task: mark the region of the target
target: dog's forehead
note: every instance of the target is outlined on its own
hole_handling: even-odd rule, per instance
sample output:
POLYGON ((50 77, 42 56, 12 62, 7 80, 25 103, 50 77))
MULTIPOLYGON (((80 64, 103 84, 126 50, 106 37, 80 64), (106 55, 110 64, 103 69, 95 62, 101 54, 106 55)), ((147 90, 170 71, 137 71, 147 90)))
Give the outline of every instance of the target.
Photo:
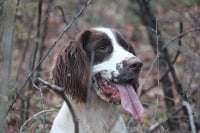
POLYGON ((109 28, 101 27, 97 27, 95 28, 91 28, 92 33, 90 37, 90 42, 94 42, 100 40, 108 40, 113 47, 115 47, 116 44, 118 44, 118 40, 116 35, 113 29, 109 28))
POLYGON ((95 27, 97 28, 92 28, 90 29, 94 32, 92 32, 94 36, 99 37, 103 37, 108 38, 112 40, 114 37, 115 39, 114 33, 113 35, 112 29, 103 27, 95 27))
POLYGON ((106 34, 107 33, 100 30, 97 28, 92 28, 89 30, 93 33, 91 34, 89 39, 92 41, 103 39, 107 39, 110 40, 109 36, 106 34))
MULTIPOLYGON (((101 38, 103 38, 101 39, 105 38, 109 39, 112 43, 114 45, 119 45, 119 46, 124 48, 125 49, 129 49, 129 45, 130 46, 124 38, 124 36, 119 32, 115 29, 108 28, 102 27, 99 27, 95 28, 91 28, 92 30, 93 35, 92 36, 93 40, 101 38)), ((131 52, 135 53, 132 51, 131 51, 131 52)))

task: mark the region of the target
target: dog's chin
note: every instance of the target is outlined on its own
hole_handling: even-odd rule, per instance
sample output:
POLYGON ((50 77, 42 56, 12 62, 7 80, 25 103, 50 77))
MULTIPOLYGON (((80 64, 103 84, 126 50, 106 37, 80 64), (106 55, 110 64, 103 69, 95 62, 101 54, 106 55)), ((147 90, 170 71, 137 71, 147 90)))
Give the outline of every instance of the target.
POLYGON ((116 105, 119 105, 121 102, 119 90, 115 87, 114 83, 107 79, 103 78, 99 75, 95 75, 95 80, 96 84, 95 82, 96 86, 95 87, 97 95, 101 97, 100 98, 110 103, 112 103, 116 105))
MULTIPOLYGON (((120 85, 128 84, 132 84, 132 81, 136 79, 128 78, 125 79, 127 80, 112 79, 108 79, 101 77, 101 75, 100 74, 96 74, 95 77, 95 84, 96 86, 94 87, 98 96, 100 96, 100 98, 106 101, 115 105, 120 105, 121 103, 120 93, 118 87, 117 89, 117 84, 122 84, 120 85), (122 81, 124 82, 121 82, 122 81)), ((134 88, 134 85, 133 86, 134 88)))
POLYGON ((134 120, 139 120, 141 117, 143 113, 144 109, 136 93, 135 89, 136 89, 132 83, 137 83, 133 81, 136 79, 130 77, 130 78, 126 76, 126 79, 128 80, 122 80, 125 82, 116 82, 121 80, 117 80, 111 79, 113 80, 107 79, 102 77, 101 74, 96 74, 95 77, 95 83, 96 87, 94 87, 96 90, 97 95, 98 95, 104 100, 115 105, 121 105, 121 106, 123 109, 131 114, 134 120), (131 82, 132 81, 134 82, 131 82))

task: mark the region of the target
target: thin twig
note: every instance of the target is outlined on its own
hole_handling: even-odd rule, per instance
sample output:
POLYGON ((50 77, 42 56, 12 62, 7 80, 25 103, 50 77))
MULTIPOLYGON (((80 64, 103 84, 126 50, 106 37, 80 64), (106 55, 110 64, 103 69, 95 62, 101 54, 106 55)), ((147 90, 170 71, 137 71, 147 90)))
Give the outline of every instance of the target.
MULTIPOLYGON (((159 40, 158 25, 158 21, 156 17, 156 30, 155 28, 156 36, 156 54, 158 54, 159 50, 159 40)), ((159 57, 158 55, 158 59, 157 68, 158 69, 157 76, 157 80, 158 78, 157 83, 158 89, 159 89, 160 85, 160 79, 159 81, 160 75, 160 66, 159 57)), ((154 113, 154 120, 156 120, 158 109, 158 104, 159 100, 158 99, 158 95, 156 95, 156 105, 154 113)), ((158 90, 156 90, 158 91, 160 91, 158 90)))
POLYGON ((19 133, 23 133, 22 132, 24 128, 28 123, 30 121, 34 119, 40 115, 44 113, 51 112, 58 111, 58 109, 52 109, 50 110, 43 110, 35 114, 23 123, 23 124, 20 128, 20 129, 19 133))
POLYGON ((190 132, 195 133, 196 133, 196 130, 193 116, 190 104, 186 101, 183 101, 181 106, 176 109, 167 119, 163 120, 160 120, 162 121, 156 123, 153 125, 148 129, 148 133, 151 133, 158 129, 161 125, 165 124, 168 120, 172 119, 172 117, 178 113, 178 112, 182 110, 182 108, 186 108, 188 113, 190 124, 191 129, 192 131, 190 132))
MULTIPOLYGON (((67 19, 66 21, 64 10, 62 6, 58 5, 57 5, 51 9, 48 13, 48 14, 45 15, 45 20, 49 17, 50 13, 54 11, 56 9, 58 9, 61 13, 62 18, 63 22, 67 25, 68 23, 67 19)), ((43 21, 42 23, 44 23, 43 21)))
MULTIPOLYGON (((176 61, 176 60, 180 54, 180 52, 181 54, 180 49, 182 45, 182 39, 181 41, 182 37, 179 37, 178 43, 179 47, 175 56, 174 60, 172 62, 173 65, 176 61)), ((179 34, 183 33, 183 25, 182 21, 180 21, 179 28, 179 34)))
MULTIPOLYGON (((19 66, 17 70, 16 76, 16 80, 15 78, 16 82, 17 82, 19 78, 21 67, 22 69, 22 65, 26 57, 26 55, 28 51, 29 46, 29 42, 33 27, 33 23, 30 23, 27 35, 28 36, 25 42, 25 46, 24 50, 22 54, 22 58, 21 58, 19 66)), ((35 19, 35 14, 33 14, 33 16, 30 20, 29 18, 30 22, 33 22, 34 17, 35 19)))
MULTIPOLYGON (((29 71, 33 71, 33 70, 35 66, 36 63, 37 65, 37 54, 39 50, 39 45, 40 45, 39 41, 38 42, 37 40, 33 48, 29 62, 29 71)), ((36 37, 38 40, 40 40, 40 32, 41 22, 42 10, 42 6, 43 0, 39 0, 38 2, 37 15, 38 15, 37 18, 37 24, 36 37)), ((30 101, 31 97, 30 96, 32 95, 28 94, 28 97, 26 101, 26 109, 29 109, 30 105, 30 101)), ((28 86, 29 87, 26 87, 31 89, 33 86, 32 87, 32 82, 31 80, 27 80, 28 86)), ((25 119, 28 119, 29 115, 29 112, 26 112, 25 117, 25 119)), ((38 69, 34 72, 38 73, 38 70, 40 69, 38 69)), ((21 94, 20 92, 19 95, 21 94)))
MULTIPOLYGON (((37 55, 39 50, 39 45, 41 45, 40 42, 41 32, 41 28, 40 30, 41 26, 41 23, 42 9, 43 0, 39 0, 38 5, 38 11, 37 26, 37 30, 36 37, 38 40, 34 46, 35 46, 33 52, 32 58, 33 58, 31 62, 32 63, 30 68, 32 69, 30 70, 33 70, 35 66, 36 62, 37 64, 37 57, 38 59, 37 55)), ((37 69, 37 70, 40 69, 40 64, 37 69)), ((35 72, 37 73, 36 70, 35 72)))
POLYGON ((51 51, 58 43, 60 39, 61 39, 65 32, 67 32, 74 22, 82 15, 84 11, 88 6, 89 5, 91 4, 92 0, 88 0, 87 2, 79 11, 72 19, 62 32, 60 34, 57 39, 53 44, 48 50, 46 54, 43 56, 39 62, 35 67, 28 75, 26 79, 22 85, 19 89, 19 90, 16 95, 16 96, 13 101, 12 101, 8 110, 7 113, 11 110, 14 104, 18 98, 21 93, 24 89, 28 82, 35 72, 39 67, 43 61, 44 61, 51 51))
POLYGON ((90 103, 91 99, 91 94, 92 80, 92 67, 94 63, 94 51, 92 51, 91 55, 90 68, 89 76, 88 80, 87 93, 87 101, 86 102, 87 104, 86 105, 88 110, 90 107, 90 105, 91 101, 90 103))
MULTIPOLYGON (((152 89, 157 86, 157 82, 156 82, 148 88, 146 89, 142 88, 144 87, 144 84, 142 84, 140 91, 141 90, 140 96, 141 96, 152 89)), ((160 75, 159 81, 163 80, 164 77, 170 72, 170 68, 165 72, 164 73, 161 77, 160 75)), ((178 50, 176 55, 173 60, 172 62, 173 66, 176 61, 179 55, 180 51, 181 50, 178 50)), ((150 73, 152 70, 152 68, 150 68, 148 72, 149 74, 146 75, 150 75, 150 73)), ((147 76, 146 76, 145 79, 149 77, 147 76)), ((144 83, 146 82, 142 82, 144 83)))
MULTIPOLYGON (((170 70, 169 71, 171 72, 173 80, 174 80, 175 85, 177 89, 177 92, 180 94, 181 98, 182 99, 186 101, 188 101, 187 97, 185 93, 183 93, 183 88, 178 78, 177 77, 173 64, 173 63, 170 58, 167 54, 164 54, 164 56, 168 64, 170 70)), ((182 34, 182 33, 183 28, 182 30, 182 24, 180 21, 180 34, 182 34)), ((181 37, 183 36, 181 36, 177 39, 179 39, 179 43, 178 44, 180 48, 181 45, 181 37)), ((178 57, 179 53, 178 51, 178 54, 175 56, 178 57)), ((167 49, 165 48, 161 49, 163 50, 167 49)))
POLYGON ((74 127, 75 131, 74 129, 75 133, 79 133, 79 126, 78 119, 77 117, 74 109, 67 97, 65 95, 64 88, 62 88, 56 85, 50 83, 40 78, 37 78, 37 82, 38 81, 42 84, 48 87, 58 93, 64 100, 68 106, 70 111, 72 115, 73 121, 75 126, 74 127))
MULTIPOLYGON (((200 27, 195 27, 197 28, 192 28, 189 30, 185 32, 181 33, 176 36, 175 36, 164 45, 161 50, 156 56, 153 60, 149 69, 142 83, 141 84, 140 89, 138 90, 143 90, 141 89, 145 87, 144 86, 152 71, 155 65, 155 64, 157 61, 162 52, 162 50, 163 50, 167 47, 173 42, 178 39, 179 39, 184 36, 190 33, 190 32, 194 32, 200 30, 200 27)), ((167 74, 170 70, 169 68, 163 75, 163 77, 162 75, 160 79, 161 81, 165 74, 167 74)), ((143 94, 141 91, 139 94, 141 97, 141 94, 143 94)), ((175 58, 173 61, 174 63, 175 58)))
MULTIPOLYGON (((42 57, 45 45, 45 43, 44 43, 46 38, 48 27, 48 21, 49 17, 47 17, 44 21, 43 25, 41 21, 40 24, 39 28, 40 26, 42 30, 41 33, 40 38, 42 38, 37 40, 40 40, 39 44, 40 42, 39 48, 37 54, 38 55, 37 58, 36 63, 38 63, 41 58, 42 57)), ((33 86, 39 90, 39 94, 41 103, 41 109, 44 110, 45 108, 43 99, 43 95, 42 88, 37 86, 34 82, 32 82, 33 86)), ((47 3, 47 8, 45 12, 45 16, 48 15, 48 14, 50 11, 52 0, 48 0, 47 3)), ((43 132, 46 132, 45 125, 46 113, 45 113, 41 116, 43 116, 42 119, 43 128, 43 132)), ((39 76, 39 72, 38 74, 35 76, 39 76)), ((41 7, 39 8, 42 8, 42 4, 41 7)))
MULTIPOLYGON (((36 64, 38 64, 38 63, 41 59, 41 58, 43 55, 45 48, 45 40, 47 35, 48 27, 48 21, 49 17, 47 17, 44 21, 44 22, 43 24, 41 20, 40 28, 41 26, 41 32, 40 39, 37 40, 41 41, 38 43, 40 43, 39 48, 37 53, 37 57, 36 64)), ((52 3, 53 0, 48 0, 47 3, 47 8, 45 12, 45 17, 48 13, 49 11, 50 13, 50 10, 52 3)), ((38 74, 35 75, 38 76, 39 76, 40 69, 39 67, 38 74)))
POLYGON ((172 119, 172 117, 178 113, 178 112, 182 110, 182 106, 178 107, 167 119, 163 120, 161 120, 161 121, 156 123, 149 128, 147 132, 150 133, 152 133, 156 130, 162 125, 166 123, 168 120, 172 119))
POLYGON ((196 133, 195 123, 194 120, 192 110, 190 104, 186 101, 182 101, 182 106, 184 106, 187 111, 189 118, 191 130, 191 133, 196 133))
POLYGON ((139 96, 141 96, 142 92, 142 88, 144 88, 144 86, 147 82, 147 80, 149 77, 155 65, 155 64, 157 61, 159 57, 157 56, 159 56, 158 53, 152 62, 150 67, 146 75, 145 76, 145 77, 140 86, 138 90, 139 90, 138 93, 139 96))
MULTIPOLYGON (((44 99, 43 95, 42 88, 37 86, 34 82, 32 82, 33 86, 37 89, 39 90, 39 94, 40 100, 41 104, 40 102, 41 106, 41 109, 44 110, 45 110, 45 107, 43 97, 44 99)), ((42 116, 42 120, 41 120, 43 125, 43 129, 45 133, 46 131, 45 126, 46 114, 45 112, 42 116)))
POLYGON ((159 52, 161 52, 170 45, 173 44, 171 43, 180 38, 181 38, 186 35, 192 32, 195 32, 200 30, 200 27, 195 27, 193 28, 192 28, 185 32, 183 32, 175 36, 170 40, 163 46, 161 51, 159 52))
POLYGON ((59 93, 60 92, 64 92, 64 88, 58 86, 54 84, 52 84, 40 78, 37 78, 37 82, 38 81, 42 84, 48 87, 54 91, 59 93))

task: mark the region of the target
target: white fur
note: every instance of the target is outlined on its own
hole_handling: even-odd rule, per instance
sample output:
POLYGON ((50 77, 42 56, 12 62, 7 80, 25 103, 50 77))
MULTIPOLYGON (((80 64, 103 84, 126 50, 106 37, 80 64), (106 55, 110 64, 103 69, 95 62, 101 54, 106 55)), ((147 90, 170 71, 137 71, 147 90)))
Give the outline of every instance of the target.
MULTIPOLYGON (((98 27, 100 28, 94 28, 95 30, 106 33, 109 38, 110 38, 113 45, 113 51, 111 57, 107 60, 98 64, 93 66, 93 70, 94 74, 103 70, 107 70, 106 74, 106 75, 110 75, 108 74, 107 73, 111 73, 112 71, 113 76, 117 76, 119 73, 119 72, 116 68, 116 64, 120 65, 121 62, 125 60, 126 60, 130 59, 128 58, 137 57, 131 53, 127 51, 119 44, 118 43, 114 35, 110 29, 102 27, 98 27)), ((109 76, 108 78, 110 78, 109 76)))
POLYGON ((65 133, 69 131, 72 132, 74 132, 74 125, 70 111, 65 102, 64 102, 62 107, 59 112, 54 121, 53 126, 51 130, 51 133, 65 133))
MULTIPOLYGON (((84 103, 78 103, 75 101, 71 100, 73 107, 78 118, 79 126, 79 133, 127 133, 127 131, 124 122, 122 118, 119 114, 119 110, 117 105, 108 104, 108 103, 102 100, 98 97, 96 96, 96 92, 92 91, 92 94, 91 101, 87 107, 84 103)), ((51 133, 74 133, 74 125, 73 121, 72 116, 66 103, 63 103, 63 105, 57 116, 54 121, 53 126, 51 130, 51 133)))
MULTIPOLYGON (((79 132, 82 133, 127 133, 127 131, 123 120, 121 116, 120 115, 119 110, 117 105, 109 104, 105 101, 100 98, 92 88, 91 90, 91 98, 88 106, 87 107, 85 103, 81 103, 74 101, 72 98, 70 101, 73 107, 78 118, 79 126, 79 132)), ((107 70, 101 75, 107 77, 108 79, 111 78, 111 73, 113 73, 116 77, 119 73, 119 72, 116 67, 116 64, 120 65, 120 62, 136 56, 127 51, 121 46, 118 43, 114 35, 110 29, 101 27, 99 28, 93 28, 96 30, 100 32, 104 32, 111 40, 113 47, 113 51, 111 57, 107 60, 98 64, 93 66, 93 74, 94 74, 103 70, 107 70)), ((51 133, 74 133, 74 125, 72 117, 70 112, 66 104, 64 102, 63 105, 57 116, 54 121, 53 126, 51 130, 51 133)))

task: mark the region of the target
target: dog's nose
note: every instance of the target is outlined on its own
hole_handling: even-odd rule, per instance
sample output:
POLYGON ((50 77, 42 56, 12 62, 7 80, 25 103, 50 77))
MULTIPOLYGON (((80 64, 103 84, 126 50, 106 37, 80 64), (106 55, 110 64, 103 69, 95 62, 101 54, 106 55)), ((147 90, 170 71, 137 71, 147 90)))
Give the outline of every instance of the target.
POLYGON ((129 59, 126 61, 126 63, 130 69, 132 69, 134 71, 138 71, 138 73, 141 69, 143 65, 143 64, 139 58, 138 57, 134 57, 129 59))

